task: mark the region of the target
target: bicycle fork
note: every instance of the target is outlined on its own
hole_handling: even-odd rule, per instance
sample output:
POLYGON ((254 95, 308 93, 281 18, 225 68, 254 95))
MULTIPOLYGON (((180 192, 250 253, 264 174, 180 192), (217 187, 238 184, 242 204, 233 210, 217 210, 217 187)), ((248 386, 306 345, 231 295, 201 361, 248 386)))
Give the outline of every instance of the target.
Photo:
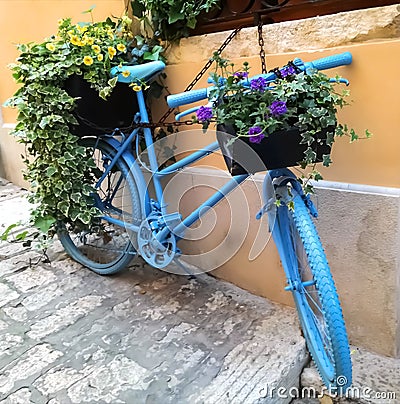
POLYGON ((288 206, 284 203, 285 198, 290 192, 287 186, 291 186, 300 195, 309 211, 313 217, 318 217, 318 212, 309 196, 304 194, 301 184, 297 180, 294 174, 286 168, 269 171, 264 178, 263 189, 263 193, 264 205, 256 215, 256 219, 260 219, 263 214, 267 213, 268 217, 269 229, 271 233, 280 257, 287 280, 288 286, 284 287, 286 291, 292 291, 296 290, 301 291, 306 287, 312 285, 314 281, 302 282, 292 275, 297 272, 298 266, 298 261, 295 252, 296 248, 288 248, 294 241, 291 236, 289 219, 288 218, 288 206))

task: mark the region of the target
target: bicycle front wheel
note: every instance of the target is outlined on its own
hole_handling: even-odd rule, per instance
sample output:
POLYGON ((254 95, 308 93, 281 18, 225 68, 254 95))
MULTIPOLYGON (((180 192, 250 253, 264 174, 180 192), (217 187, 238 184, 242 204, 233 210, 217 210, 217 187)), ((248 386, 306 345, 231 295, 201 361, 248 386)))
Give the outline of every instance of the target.
POLYGON ((277 221, 275 225, 279 226, 281 249, 285 256, 282 260, 287 269, 288 285, 287 289, 292 291, 306 343, 325 385, 330 389, 332 393, 343 394, 352 383, 352 368, 348 340, 343 317, 336 289, 325 254, 316 229, 302 198, 296 191, 292 189, 290 197, 287 192, 283 199, 285 203, 278 208, 277 221), (286 205, 290 200, 294 200, 294 210, 289 210, 286 205))
MULTIPOLYGON (((140 195, 137 185, 126 164, 123 160, 119 159, 114 166, 103 180, 94 197, 97 207, 102 211, 103 219, 97 218, 86 228, 82 230, 77 229, 68 224, 59 224, 58 236, 65 250, 73 259, 97 273, 103 275, 109 275, 120 271, 125 268, 136 254, 132 241, 133 235, 125 230, 124 226, 114 224, 106 218, 114 219, 136 225, 140 225, 142 218, 142 213, 140 195)), ((115 155, 114 149, 105 142, 96 138, 82 138, 79 144, 85 147, 93 158, 96 166, 92 173, 96 182, 100 179, 115 155)))

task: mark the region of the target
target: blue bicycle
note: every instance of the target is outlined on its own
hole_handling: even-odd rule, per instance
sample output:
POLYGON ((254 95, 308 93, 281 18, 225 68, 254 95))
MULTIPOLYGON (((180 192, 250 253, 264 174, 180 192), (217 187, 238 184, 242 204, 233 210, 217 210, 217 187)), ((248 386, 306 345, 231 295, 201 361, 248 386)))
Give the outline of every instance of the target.
MULTIPOLYGON (((103 214, 87 228, 80 230, 60 224, 58 233, 60 241, 69 255, 75 260, 97 273, 103 275, 113 274, 125 268, 138 253, 145 261, 155 268, 166 268, 179 254, 178 242, 185 237, 185 229, 191 226, 235 188, 248 178, 249 174, 236 175, 213 195, 187 216, 183 218, 179 212, 168 212, 164 197, 161 179, 219 150, 217 141, 164 168, 160 168, 155 152, 151 127, 141 126, 126 134, 117 129, 105 136, 85 136, 79 141, 94 159, 96 167, 91 174, 96 192, 93 196, 96 206, 103 214), (149 194, 149 188, 142 171, 139 155, 139 145, 143 138, 146 146, 148 161, 152 174, 153 198, 149 194)), ((267 213, 273 237, 277 247, 287 279, 286 290, 292 293, 308 348, 326 385, 335 392, 344 392, 351 384, 352 370, 348 340, 339 300, 324 251, 312 219, 317 216, 317 211, 309 197, 305 196, 295 175, 287 168, 268 170, 263 188, 265 204, 259 214, 267 213), (294 202, 294 209, 288 209, 289 202, 294 202), (282 203, 275 204, 277 197, 282 203)), ((112 73, 122 82, 138 81, 148 82, 159 74, 164 68, 163 62, 152 62, 144 65, 123 67, 131 72, 127 79, 117 67, 112 73)), ((210 89, 206 88, 169 96, 168 103, 172 108, 206 99, 210 89)), ((351 63, 351 54, 345 53, 302 64, 306 68, 311 67, 321 70, 351 63)), ((135 116, 135 123, 145 124, 149 123, 143 92, 139 90, 137 94, 138 110, 135 116)), ((272 81, 275 77, 274 73, 268 73, 265 78, 272 81)))

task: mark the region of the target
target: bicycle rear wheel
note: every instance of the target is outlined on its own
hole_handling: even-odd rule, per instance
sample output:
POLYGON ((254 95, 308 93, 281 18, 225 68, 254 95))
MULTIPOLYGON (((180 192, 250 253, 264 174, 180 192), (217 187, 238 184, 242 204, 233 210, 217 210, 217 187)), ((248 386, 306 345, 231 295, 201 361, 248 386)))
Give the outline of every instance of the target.
MULTIPOLYGON (((103 275, 113 274, 125 268, 137 253, 131 241, 133 236, 131 232, 127 233, 125 228, 111 223, 105 219, 98 218, 84 230, 78 230, 67 224, 59 224, 58 236, 65 250, 73 259, 97 273, 103 275)), ((103 217, 108 217, 124 221, 132 224, 139 225, 142 219, 142 212, 139 192, 135 181, 124 161, 119 159, 103 181, 94 196, 96 201, 96 206, 102 210, 103 217)), ((93 158, 97 168, 92 171, 96 181, 100 178, 115 155, 114 149, 104 141, 94 138, 84 138, 80 140, 80 144, 88 149, 89 153, 93 158)))
POLYGON ((341 308, 336 289, 327 260, 316 229, 302 198, 293 188, 290 197, 286 189, 283 198, 284 205, 279 206, 275 225, 279 227, 279 236, 277 241, 280 245, 280 251, 283 255, 282 261, 287 270, 288 284, 287 290, 291 290, 298 313, 304 336, 309 350, 325 385, 330 389, 332 393, 343 394, 352 383, 352 368, 348 340, 341 308), (294 200, 294 210, 289 210, 286 205, 290 200, 294 200))

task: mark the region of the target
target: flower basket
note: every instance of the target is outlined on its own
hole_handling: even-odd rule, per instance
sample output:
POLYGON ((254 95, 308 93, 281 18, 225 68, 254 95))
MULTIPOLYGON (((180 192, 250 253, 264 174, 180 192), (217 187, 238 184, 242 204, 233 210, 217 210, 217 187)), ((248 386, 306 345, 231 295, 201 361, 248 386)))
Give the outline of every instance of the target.
MULTIPOLYGON (((302 138, 301 134, 298 128, 293 127, 286 130, 277 131, 263 138, 260 143, 251 143, 247 137, 236 137, 236 131, 232 125, 224 124, 219 124, 217 127, 217 140, 220 146, 228 170, 232 176, 248 173, 251 174, 262 171, 286 167, 296 166, 305 159, 304 153, 309 146, 305 144, 301 144, 302 138)), ((316 158, 315 162, 319 162, 323 161, 323 156, 331 153, 331 147, 326 142, 328 129, 318 133, 315 140, 310 147, 316 154, 316 158)))
POLYGON ((139 109, 135 92, 130 88, 128 84, 118 82, 109 97, 105 100, 98 96, 98 92, 92 88, 88 82, 84 80, 82 76, 78 75, 72 75, 64 82, 64 88, 69 95, 73 97, 81 97, 75 101, 77 105, 74 114, 79 124, 71 127, 70 129, 72 133, 78 136, 93 135, 100 135, 109 133, 115 128, 128 128, 132 126, 133 119, 135 114, 139 109))

